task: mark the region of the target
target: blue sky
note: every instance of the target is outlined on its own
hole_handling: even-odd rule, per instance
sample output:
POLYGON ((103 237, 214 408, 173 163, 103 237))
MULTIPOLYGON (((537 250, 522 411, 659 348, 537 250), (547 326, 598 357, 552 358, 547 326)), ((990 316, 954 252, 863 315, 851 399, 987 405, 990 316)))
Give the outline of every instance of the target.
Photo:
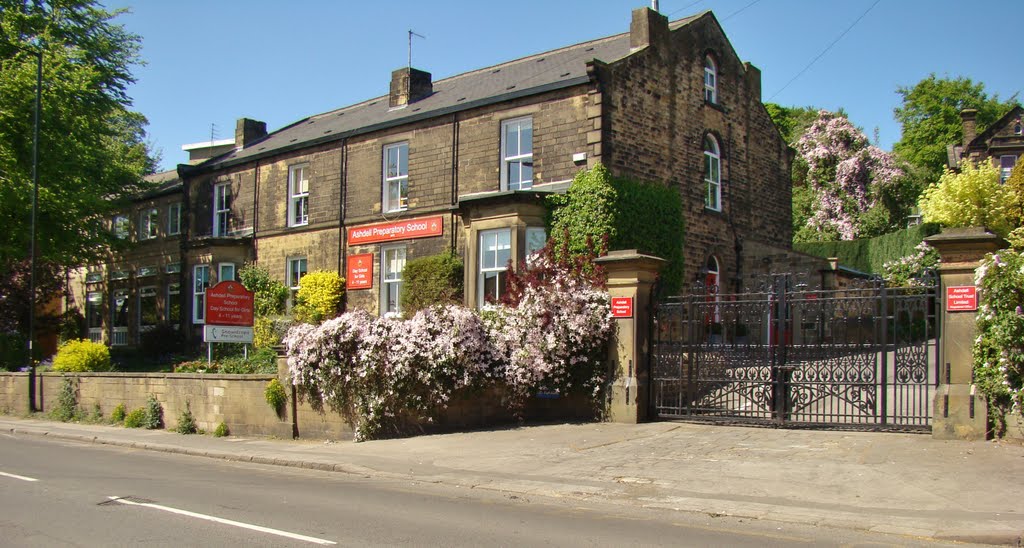
MULTIPOLYGON (((520 0, 516 2, 433 0, 377 2, 340 0, 324 1, 111 0, 104 3, 108 8, 129 7, 132 12, 115 20, 142 37, 144 66, 135 68, 137 82, 130 90, 136 108, 149 118, 149 139, 162 154, 162 168, 170 169, 187 158, 180 145, 209 140, 213 123, 215 138, 231 138, 237 117, 264 120, 271 131, 305 117, 387 93, 391 71, 407 63, 407 31, 411 29, 427 38, 413 40, 413 65, 437 79, 583 41, 628 31, 631 9, 651 5, 643 0, 520 0)), ((1019 48, 1024 1, 990 0, 972 5, 985 13, 972 17, 962 1, 941 0, 661 0, 659 10, 673 20, 709 9, 715 13, 740 57, 762 69, 763 100, 790 106, 814 106, 832 110, 842 107, 871 138, 877 126, 880 146, 888 151, 901 134, 892 112, 899 103, 898 86, 911 86, 929 74, 969 77, 1003 100, 1021 92, 1024 73, 1019 48), (814 64, 807 66, 867 10, 862 19, 814 64)))

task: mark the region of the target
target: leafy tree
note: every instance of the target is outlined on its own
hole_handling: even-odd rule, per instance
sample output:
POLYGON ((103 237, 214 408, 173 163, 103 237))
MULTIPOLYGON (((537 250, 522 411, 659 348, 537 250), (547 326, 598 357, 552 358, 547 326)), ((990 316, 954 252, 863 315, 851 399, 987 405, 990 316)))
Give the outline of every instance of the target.
POLYGON ((254 315, 260 317, 271 316, 283 313, 288 295, 288 289, 283 283, 271 277, 268 269, 251 262, 239 270, 239 280, 245 288, 254 293, 254 315))
POLYGON ((807 167, 807 183, 802 190, 794 193, 794 215, 804 216, 794 218, 795 241, 809 241, 852 240, 859 237, 879 235, 899 225, 916 195, 905 188, 905 175, 891 155, 870 144, 866 136, 843 115, 823 110, 795 145, 798 154, 807 167))
POLYGON ((984 226, 1002 236, 1006 235, 1017 225, 1018 213, 1014 207, 1015 197, 1013 191, 999 183, 999 170, 989 162, 985 161, 978 163, 966 162, 959 173, 946 170, 935 185, 928 187, 922 194, 919 205, 923 217, 926 222, 935 222, 950 227, 984 226))
MULTIPOLYGON (((766 103, 765 106, 770 117, 782 136, 786 143, 792 146, 801 138, 806 131, 818 118, 819 109, 811 106, 801 107, 786 107, 773 103, 766 103)), ((839 113, 843 113, 841 108, 839 113)))
POLYGON ((98 257, 114 240, 105 226, 111 214, 124 205, 127 199, 143 188, 142 176, 155 166, 144 142, 145 117, 132 110, 126 88, 135 81, 129 70, 138 62, 140 39, 112 21, 124 10, 108 11, 92 0, 0 0, 0 130, 0 225, 8 228, 0 233, 0 272, 8 272, 10 265, 29 255, 29 219, 32 188, 33 113, 35 96, 37 58, 33 51, 42 51, 43 82, 39 148, 39 193, 37 227, 38 258, 61 265, 79 264, 98 257))
POLYGON ((1005 182, 1006 188, 1011 192, 1010 199, 1011 215, 1015 219, 1014 224, 1018 227, 1024 226, 1024 161, 1018 161, 1010 176, 1005 182))
POLYGON ((963 135, 960 113, 963 109, 972 108, 977 110, 977 132, 982 131, 1017 104, 1016 96, 1001 102, 997 95, 990 96, 985 92, 983 83, 975 83, 969 78, 939 78, 932 74, 911 87, 899 87, 896 92, 902 96, 902 105, 894 110, 895 118, 902 124, 902 137, 894 146, 894 153, 920 170, 920 176, 928 183, 936 181, 941 176, 947 160, 947 145, 962 143, 963 135))

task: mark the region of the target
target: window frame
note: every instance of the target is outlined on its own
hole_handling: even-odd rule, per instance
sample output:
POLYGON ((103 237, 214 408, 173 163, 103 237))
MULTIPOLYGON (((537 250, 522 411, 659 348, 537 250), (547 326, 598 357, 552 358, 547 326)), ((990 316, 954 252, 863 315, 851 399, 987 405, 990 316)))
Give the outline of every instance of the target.
POLYGON ((180 283, 175 282, 166 284, 166 298, 163 317, 165 321, 176 329, 180 326, 181 318, 180 283), (176 300, 178 305, 178 317, 173 319, 171 313, 173 305, 176 300))
POLYGON ((409 141, 404 141, 385 145, 382 150, 382 211, 387 212, 393 212, 404 211, 408 209, 409 141), (398 152, 397 175, 389 176, 389 154, 392 150, 398 152), (399 183, 399 190, 398 205, 391 203, 390 194, 392 183, 399 183), (405 170, 402 174, 402 153, 404 149, 405 170), (404 197, 402 192, 404 187, 404 197))
POLYGON ((722 206, 721 147, 713 134, 709 133, 704 136, 703 145, 704 168, 703 172, 704 192, 704 209, 721 212, 722 206))
POLYGON ((181 234, 181 224, 182 202, 176 202, 168 205, 168 210, 167 233, 170 236, 181 234))
POLYGON ((1017 155, 1007 154, 999 156, 999 168, 1000 184, 1004 184, 1012 174, 1013 169, 1014 169, 1019 158, 1017 155), (1013 165, 1008 168, 1004 167, 1003 162, 1004 158, 1013 158, 1013 165))
POLYGON ((220 237, 227 236, 230 232, 231 210, 231 203, 232 195, 230 182, 214 184, 213 207, 213 222, 212 233, 214 237, 220 237))
POLYGON ((159 208, 153 207, 151 208, 145 208, 139 212, 139 226, 138 237, 139 241, 151 240, 159 237, 159 208))
POLYGON ((296 256, 286 258, 286 284, 289 290, 289 294, 286 306, 287 311, 290 312, 296 303, 297 293, 300 286, 301 280, 308 272, 308 260, 307 256, 296 256), (297 271, 293 266, 299 264, 303 265, 301 271, 297 271), (296 272, 302 272, 296 277, 299 279, 293 279, 296 272))
POLYGON ((513 190, 530 190, 533 185, 533 145, 534 145, 532 116, 524 116, 501 121, 500 148, 501 162, 500 187, 502 191, 513 190), (509 156, 508 129, 512 126, 517 126, 517 147, 519 154, 509 156), (527 127, 524 122, 528 124, 530 139, 529 154, 522 154, 522 140, 523 130, 527 127), (519 179, 514 189, 510 176, 510 168, 512 163, 518 163, 520 167, 519 179), (522 178, 522 169, 523 165, 529 165, 530 175, 528 181, 522 178))
POLYGON ((128 344, 128 335, 130 324, 130 311, 131 293, 129 289, 125 288, 112 289, 111 304, 111 322, 110 326, 111 330, 111 346, 124 346, 128 344), (119 315, 123 317, 123 325, 119 324, 118 319, 119 315), (118 307, 118 299, 123 297, 122 306, 118 307))
POLYGON ((508 266, 508 261, 512 259, 512 227, 480 230, 477 237, 477 250, 478 258, 476 267, 477 287, 477 307, 481 308, 487 305, 489 296, 495 301, 502 296, 502 282, 508 266), (487 257, 485 238, 494 236, 494 265, 484 265, 487 257), (495 290, 493 295, 488 295, 486 291, 486 281, 493 274, 496 281, 494 286, 495 290), (508 258, 503 262, 499 260, 502 250, 507 251, 508 258), (500 241, 499 237, 503 235, 508 239, 504 242, 500 241))
POLYGON ((288 172, 288 219, 287 226, 292 227, 305 226, 309 224, 309 178, 306 173, 309 168, 309 163, 303 163, 290 166, 288 172), (296 173, 300 173, 302 178, 296 179, 296 173), (298 189, 295 188, 298 181, 300 184, 298 189), (300 210, 302 213, 301 217, 299 214, 300 210))
POLYGON ((704 58, 704 98, 707 103, 714 104, 718 104, 718 99, 717 86, 718 80, 717 63, 710 54, 706 54, 704 58))
POLYGON ((113 217, 111 228, 115 238, 123 240, 128 239, 131 231, 130 228, 130 221, 128 215, 124 214, 118 214, 113 217))
POLYGON ((137 312, 136 316, 137 322, 137 329, 139 334, 154 328, 159 324, 159 311, 157 299, 158 293, 157 286, 153 285, 139 287, 136 300, 137 302, 137 312), (143 298, 149 298, 153 299, 152 303, 153 311, 153 324, 143 324, 143 298))
POLYGON ((192 289, 192 323, 198 325, 205 324, 205 296, 209 281, 210 264, 202 264, 193 266, 192 289), (199 285, 200 278, 199 273, 204 272, 202 279, 203 284, 199 285))
POLYGON ((217 264, 217 282, 219 283, 225 281, 233 281, 236 279, 237 269, 235 263, 225 262, 217 264), (230 270, 230 277, 226 277, 224 274, 225 270, 230 270))
POLYGON ((402 287, 404 280, 403 273, 408 257, 408 249, 405 244, 380 246, 380 301, 379 312, 382 317, 391 314, 398 315, 402 313, 400 300, 402 287), (389 254, 393 252, 400 253, 401 267, 396 273, 390 266, 389 254), (394 309, 390 305, 390 294, 394 289, 394 309))

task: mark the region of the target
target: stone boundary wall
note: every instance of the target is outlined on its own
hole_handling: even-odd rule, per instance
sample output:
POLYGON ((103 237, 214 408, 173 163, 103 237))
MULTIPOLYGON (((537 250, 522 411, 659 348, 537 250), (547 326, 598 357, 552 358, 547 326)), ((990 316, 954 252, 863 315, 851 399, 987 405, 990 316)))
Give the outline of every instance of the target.
MULTIPOLYGON (((295 393, 288 384, 289 404, 281 417, 266 403, 264 392, 267 384, 276 375, 241 375, 162 373, 96 373, 67 374, 77 383, 78 405, 85 415, 91 415, 97 406, 104 418, 109 418, 118 404, 124 404, 127 411, 145 407, 149 396, 153 395, 162 406, 165 428, 174 429, 187 403, 199 428, 211 432, 223 421, 232 435, 254 435, 293 438, 352 440, 353 429, 340 415, 328 410, 322 415, 303 402, 296 405, 295 393)), ((427 433, 514 424, 518 421, 502 404, 501 393, 491 390, 454 399, 436 423, 420 425, 420 432, 427 433)), ((593 420, 594 414, 585 399, 569 397, 553 399, 532 398, 523 411, 524 420, 531 421, 593 420)), ((22 415, 27 412, 28 390, 28 373, 0 373, 0 413, 22 415)), ((56 406, 65 374, 49 372, 37 375, 37 403, 45 414, 56 406)))

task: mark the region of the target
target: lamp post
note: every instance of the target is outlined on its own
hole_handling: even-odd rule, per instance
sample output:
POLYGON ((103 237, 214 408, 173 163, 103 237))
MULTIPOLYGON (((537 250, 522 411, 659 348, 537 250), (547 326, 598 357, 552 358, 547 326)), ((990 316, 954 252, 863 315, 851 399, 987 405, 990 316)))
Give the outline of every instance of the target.
POLYGON ((31 204, 30 239, 29 317, 28 332, 29 389, 29 411, 36 411, 36 366, 34 358, 34 328, 36 312, 36 292, 35 288, 36 260, 36 222, 39 185, 38 158, 40 123, 43 52, 41 46, 36 49, 31 49, 9 44, 17 49, 35 56, 37 61, 36 70, 36 82, 34 112, 32 162, 32 178, 33 188, 31 204))

